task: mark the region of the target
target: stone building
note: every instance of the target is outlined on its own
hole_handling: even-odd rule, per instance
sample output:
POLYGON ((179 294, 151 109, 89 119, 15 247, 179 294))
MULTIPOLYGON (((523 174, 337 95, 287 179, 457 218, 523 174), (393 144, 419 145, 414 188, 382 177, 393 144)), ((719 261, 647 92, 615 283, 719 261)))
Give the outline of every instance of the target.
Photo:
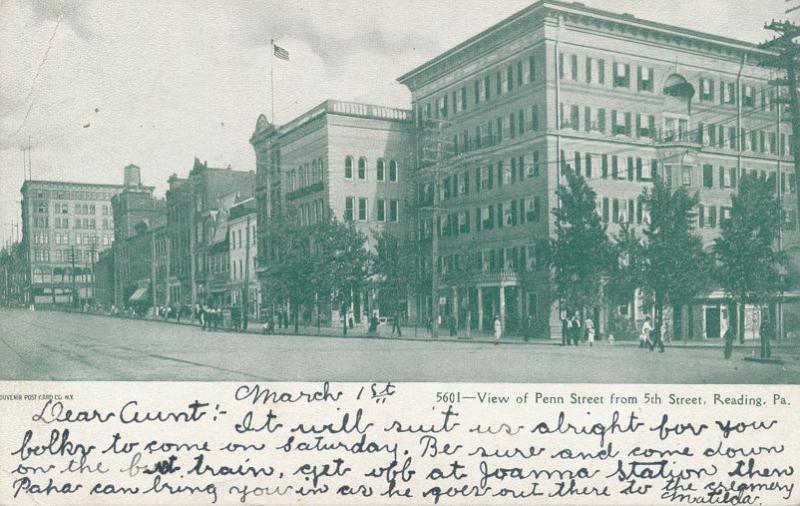
POLYGON ((54 305, 81 305, 94 302, 94 276, 92 267, 101 252, 111 247, 114 239, 114 223, 111 208, 111 198, 122 191, 122 186, 58 181, 26 180, 21 188, 23 233, 22 246, 26 261, 27 280, 25 303, 43 306, 54 305))
MULTIPOLYGON (((368 236, 370 248, 375 246, 373 232, 388 230, 400 237, 406 237, 411 229, 410 217, 413 211, 408 191, 413 173, 413 126, 410 111, 366 104, 329 100, 279 127, 269 123, 264 115, 260 116, 250 141, 255 150, 257 162, 257 178, 256 195, 257 205, 259 268, 263 268, 270 259, 267 229, 272 221, 281 219, 290 207, 302 225, 311 225, 332 215, 338 219, 354 222, 358 228, 368 236)), ((353 310, 357 321, 367 305, 371 305, 368 294, 358 294, 353 310)), ((270 288, 264 284, 262 290, 265 294, 270 288)))
MULTIPOLYGON (((781 108, 774 101, 777 91, 768 81, 772 74, 758 63, 768 54, 753 44, 561 1, 541 0, 398 78, 411 92, 416 125, 436 121, 449 148, 446 163, 420 168, 422 205, 436 203, 438 224, 423 223, 422 230, 437 230, 441 251, 435 263, 442 277, 439 312, 472 315, 472 324, 488 329, 495 314, 512 333, 530 316, 540 335, 560 336, 559 301, 553 302, 543 251, 554 232, 555 190, 567 165, 585 176, 597 194, 597 210, 613 235, 623 221, 641 228, 648 216, 638 198, 655 176, 698 192, 701 200, 697 226, 709 246, 730 211, 731 196, 744 171, 770 176, 785 205, 787 218, 781 246, 797 259, 796 183, 792 171, 788 125, 780 121, 781 108), (464 266, 475 264, 479 267, 471 273, 464 266), (480 254, 474 263, 470 252, 480 254)), ((669 321, 673 338, 718 338, 729 323, 729 307, 721 291, 715 289, 690 306, 677 308, 669 321)), ((607 308, 600 303, 590 310, 603 329, 611 317, 643 318, 638 296, 628 306, 607 308)), ((757 320, 757 308, 751 308, 750 334, 757 320)), ((788 310, 779 314, 796 322, 797 315, 788 310)))

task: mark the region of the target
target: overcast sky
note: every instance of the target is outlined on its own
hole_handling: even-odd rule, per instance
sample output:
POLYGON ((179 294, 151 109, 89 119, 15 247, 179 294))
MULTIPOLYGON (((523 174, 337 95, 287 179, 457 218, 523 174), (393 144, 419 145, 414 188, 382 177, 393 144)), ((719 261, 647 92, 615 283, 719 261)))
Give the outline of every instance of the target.
MULTIPOLYGON (((10 237, 12 222, 19 222, 19 190, 23 180, 23 148, 31 138, 33 178, 110 183, 121 183, 123 166, 133 163, 141 167, 145 184, 155 185, 162 196, 169 174, 187 175, 195 156, 215 166, 254 171, 256 159, 248 142, 259 113, 269 111, 269 39, 290 51, 291 62, 275 62, 276 117, 281 124, 328 98, 371 102, 400 107, 410 106, 410 94, 394 80, 410 69, 530 4, 533 0, 438 0, 293 0, 161 1, 0 0, 0 240, 10 237)), ((765 40, 764 20, 781 17, 787 4, 782 0, 582 0, 587 5, 754 42, 765 40)))

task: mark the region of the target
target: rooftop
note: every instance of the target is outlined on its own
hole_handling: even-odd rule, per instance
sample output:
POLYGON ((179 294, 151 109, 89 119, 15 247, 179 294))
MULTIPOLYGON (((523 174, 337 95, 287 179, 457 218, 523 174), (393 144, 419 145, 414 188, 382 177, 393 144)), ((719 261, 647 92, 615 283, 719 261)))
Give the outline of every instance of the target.
POLYGON ((716 35, 658 22, 642 19, 627 13, 618 13, 586 6, 579 2, 566 2, 559 0, 539 0, 443 53, 406 73, 397 79, 401 83, 405 84, 409 79, 423 71, 432 67, 471 46, 487 36, 503 29, 512 22, 528 15, 541 8, 553 9, 561 12, 586 15, 609 22, 614 22, 637 28, 655 31, 674 36, 676 35, 697 41, 701 41, 747 52, 768 55, 769 52, 761 49, 755 44, 737 39, 716 35))
MULTIPOLYGON (((410 123, 414 119, 410 110, 372 104, 334 100, 329 99, 277 128, 278 135, 284 135, 313 120, 328 114, 398 122, 410 123)), ((260 115, 253 137, 269 129, 271 125, 267 122, 265 115, 260 115)))

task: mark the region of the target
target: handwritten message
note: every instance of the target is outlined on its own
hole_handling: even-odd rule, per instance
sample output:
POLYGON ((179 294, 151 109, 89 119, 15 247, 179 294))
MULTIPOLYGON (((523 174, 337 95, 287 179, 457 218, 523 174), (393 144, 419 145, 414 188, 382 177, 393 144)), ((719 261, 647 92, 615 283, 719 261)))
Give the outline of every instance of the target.
POLYGON ((217 384, 179 383, 5 383, 0 398, 1 504, 378 504, 767 504, 799 504, 797 467, 800 463, 800 430, 795 387, 680 387, 483 385, 276 383, 217 384))

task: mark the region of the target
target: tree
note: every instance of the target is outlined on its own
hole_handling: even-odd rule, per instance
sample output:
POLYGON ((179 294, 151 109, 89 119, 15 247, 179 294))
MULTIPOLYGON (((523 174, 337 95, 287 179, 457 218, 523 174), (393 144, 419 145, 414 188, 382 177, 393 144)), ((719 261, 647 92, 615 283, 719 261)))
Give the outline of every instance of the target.
POLYGON ((291 214, 270 222, 267 228, 268 243, 271 247, 266 263, 265 278, 265 283, 268 289, 266 295, 274 305, 288 301, 292 310, 295 323, 295 333, 298 333, 299 308, 315 294, 317 273, 311 253, 312 247, 312 239, 309 229, 300 227, 291 214))
MULTIPOLYGON (((767 303, 781 289, 781 277, 779 269, 785 262, 785 256, 774 248, 782 222, 782 212, 781 205, 775 194, 775 188, 771 181, 754 175, 744 175, 740 181, 738 193, 732 196, 732 205, 730 218, 722 222, 722 233, 714 242, 714 252, 717 262, 717 278, 730 298, 737 304, 737 328, 740 329, 743 317, 742 305, 749 303, 767 303)), ((740 340, 744 337, 740 330, 740 340)))
MULTIPOLYGON (((604 286, 604 297, 611 307, 629 304, 634 297, 636 289, 641 286, 644 266, 644 245, 642 239, 627 222, 623 222, 618 233, 612 239, 612 245, 615 261, 613 262, 604 286)), ((620 317, 611 325, 616 332, 630 333, 633 331, 630 319, 623 321, 620 317)))
POLYGON ((710 257, 704 250, 701 238, 693 233, 696 216, 695 209, 699 203, 698 195, 689 195, 685 187, 672 188, 660 178, 655 178, 653 187, 645 189, 642 196, 642 203, 649 212, 649 221, 644 231, 647 240, 644 249, 642 284, 648 302, 655 311, 654 329, 661 332, 664 306, 671 305, 675 307, 689 303, 700 291, 708 286, 712 270, 712 263, 710 257))
MULTIPOLYGON (((354 223, 338 221, 333 216, 314 227, 315 246, 313 252, 314 257, 313 276, 318 293, 329 294, 332 302, 342 309, 349 307, 353 300, 353 294, 358 293, 367 286, 372 267, 373 256, 366 248, 367 237, 355 227, 354 223)), ((344 331, 346 333, 347 324, 345 320, 344 331)))
POLYGON ((583 177, 570 169, 565 169, 564 174, 567 184, 558 186, 557 195, 561 205, 552 210, 555 217, 556 238, 552 240, 550 260, 554 271, 555 295, 575 308, 583 308, 591 305, 598 300, 602 277, 608 271, 612 257, 610 244, 606 234, 606 229, 596 211, 596 194, 588 185, 583 177))
POLYGON ((373 281, 378 293, 380 307, 387 310, 393 315, 410 293, 419 293, 429 285, 422 285, 421 274, 419 267, 418 249, 413 241, 402 241, 395 235, 387 231, 383 231, 375 234, 376 242, 376 252, 373 262, 373 281))

